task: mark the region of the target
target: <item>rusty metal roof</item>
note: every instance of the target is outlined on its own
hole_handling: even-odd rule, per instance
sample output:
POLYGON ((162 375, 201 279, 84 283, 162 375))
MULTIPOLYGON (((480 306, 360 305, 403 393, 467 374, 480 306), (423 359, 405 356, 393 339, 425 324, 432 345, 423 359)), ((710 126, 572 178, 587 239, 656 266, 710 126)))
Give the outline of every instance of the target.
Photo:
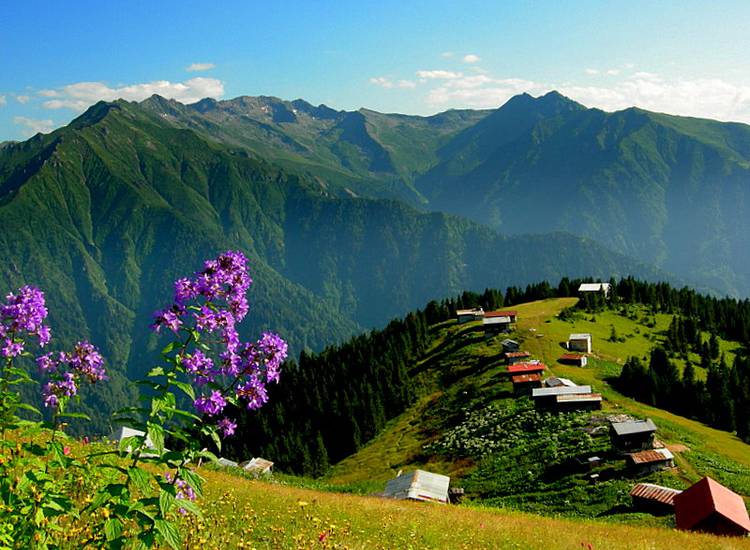
POLYGON ((505 352, 505 357, 507 358, 526 357, 530 357, 531 355, 529 352, 525 351, 515 351, 513 352, 505 352))
POLYGON ((630 497, 636 497, 655 501, 666 505, 673 506, 675 496, 681 493, 682 491, 658 485, 647 483, 637 483, 630 492, 630 497))
POLYGON ((517 311, 513 310, 506 310, 504 311, 499 311, 485 312, 485 317, 517 317, 517 311))
POLYGON ((667 449, 656 449, 654 450, 649 450, 628 454, 629 459, 636 465, 668 461, 674 458, 671 452, 667 449))
POLYGON ((566 402, 595 402, 602 401, 602 395, 595 393, 581 393, 579 394, 557 395, 556 399, 557 403, 566 402))

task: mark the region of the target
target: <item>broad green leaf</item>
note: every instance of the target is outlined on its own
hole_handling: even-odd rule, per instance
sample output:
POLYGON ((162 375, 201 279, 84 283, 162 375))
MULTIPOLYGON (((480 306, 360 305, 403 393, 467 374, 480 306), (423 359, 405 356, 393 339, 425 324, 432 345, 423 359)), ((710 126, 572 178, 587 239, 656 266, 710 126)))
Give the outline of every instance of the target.
POLYGON ((154 521, 154 526, 157 532, 168 545, 175 550, 179 550, 182 545, 182 541, 179 532, 174 524, 168 521, 160 519, 154 521))

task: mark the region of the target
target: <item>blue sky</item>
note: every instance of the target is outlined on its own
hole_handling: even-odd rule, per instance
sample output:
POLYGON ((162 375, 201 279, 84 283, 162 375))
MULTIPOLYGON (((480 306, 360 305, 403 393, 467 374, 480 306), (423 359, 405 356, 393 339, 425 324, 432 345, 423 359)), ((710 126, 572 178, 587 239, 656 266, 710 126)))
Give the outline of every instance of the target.
POLYGON ((212 2, 182 1, 74 2, 6 1, 0 21, 0 140, 19 139, 66 124, 96 100, 120 97, 136 101, 156 92, 189 103, 205 96, 220 98, 266 94, 288 99, 302 98, 341 109, 371 108, 381 111, 426 114, 459 107, 496 108, 513 95, 526 91, 536 95, 555 89, 587 105, 613 110, 635 105, 657 111, 750 123, 750 2, 610 2, 600 1, 552 2, 402 2, 380 1, 338 2, 212 2))

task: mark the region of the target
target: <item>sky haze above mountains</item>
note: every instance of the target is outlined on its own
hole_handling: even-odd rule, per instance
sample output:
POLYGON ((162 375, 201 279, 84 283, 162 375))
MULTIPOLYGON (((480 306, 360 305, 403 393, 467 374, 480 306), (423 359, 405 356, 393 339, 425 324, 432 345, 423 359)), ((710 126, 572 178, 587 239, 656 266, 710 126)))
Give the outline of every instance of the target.
POLYGON ((350 110, 366 107, 383 112, 430 114, 453 108, 495 108, 522 91, 537 96, 554 89, 585 105, 611 111, 636 106, 653 111, 750 123, 750 60, 746 55, 750 40, 744 25, 750 18, 750 5, 744 2, 615 3, 582 1, 564 7, 554 3, 433 2, 404 4, 396 2, 273 4, 254 2, 222 3, 220 7, 206 2, 135 2, 124 5, 83 2, 67 5, 36 0, 7 6, 0 27, 0 141, 21 139, 62 126, 98 100, 143 100, 154 93, 189 104, 207 96, 218 99, 247 95, 270 95, 350 110))

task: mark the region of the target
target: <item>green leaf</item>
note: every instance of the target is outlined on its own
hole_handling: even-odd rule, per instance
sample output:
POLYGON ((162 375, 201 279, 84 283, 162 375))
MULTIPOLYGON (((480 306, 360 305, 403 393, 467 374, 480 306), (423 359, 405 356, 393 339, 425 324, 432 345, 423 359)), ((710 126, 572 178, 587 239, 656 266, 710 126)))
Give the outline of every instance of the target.
POLYGON ((155 377, 159 376, 164 375, 164 371, 163 367, 159 366, 156 366, 151 369, 146 375, 148 377, 155 377))
POLYGON ((184 392, 191 400, 195 401, 195 393, 194 388, 190 384, 180 381, 174 380, 173 384, 184 392))
POLYGON ((159 455, 163 454, 164 450, 164 430, 162 426, 149 421, 147 424, 147 431, 148 437, 151 441, 159 455))
POLYGON ((127 472, 129 478, 133 483, 135 487, 143 493, 147 495, 150 490, 150 474, 143 470, 137 467, 130 467, 127 472))
POLYGON ((163 488, 165 485, 167 489, 162 488, 159 494, 159 498, 158 503, 160 512, 163 517, 167 516, 174 506, 176 501, 176 498, 173 492, 175 490, 173 486, 169 484, 161 484, 163 488))
POLYGON ((71 412, 73 413, 63 413, 58 415, 59 417, 68 418, 73 418, 77 419, 90 420, 89 416, 83 413, 71 412))
POLYGON ((178 346, 177 342, 174 341, 172 342, 162 349, 161 354, 165 355, 170 353, 178 346))
POLYGON ((194 491, 199 498, 203 497, 202 496, 202 479, 197 473, 192 470, 188 468, 182 467, 178 469, 178 474, 181 479, 188 483, 188 484, 194 491))
POLYGON ((168 545, 175 550, 179 550, 182 545, 182 541, 179 532, 174 524, 168 521, 160 519, 154 521, 154 526, 157 532, 168 545))
POLYGON ((122 534, 122 524, 119 519, 115 518, 110 518, 106 520, 104 526, 104 530, 105 536, 108 541, 113 541, 119 538, 122 534))

